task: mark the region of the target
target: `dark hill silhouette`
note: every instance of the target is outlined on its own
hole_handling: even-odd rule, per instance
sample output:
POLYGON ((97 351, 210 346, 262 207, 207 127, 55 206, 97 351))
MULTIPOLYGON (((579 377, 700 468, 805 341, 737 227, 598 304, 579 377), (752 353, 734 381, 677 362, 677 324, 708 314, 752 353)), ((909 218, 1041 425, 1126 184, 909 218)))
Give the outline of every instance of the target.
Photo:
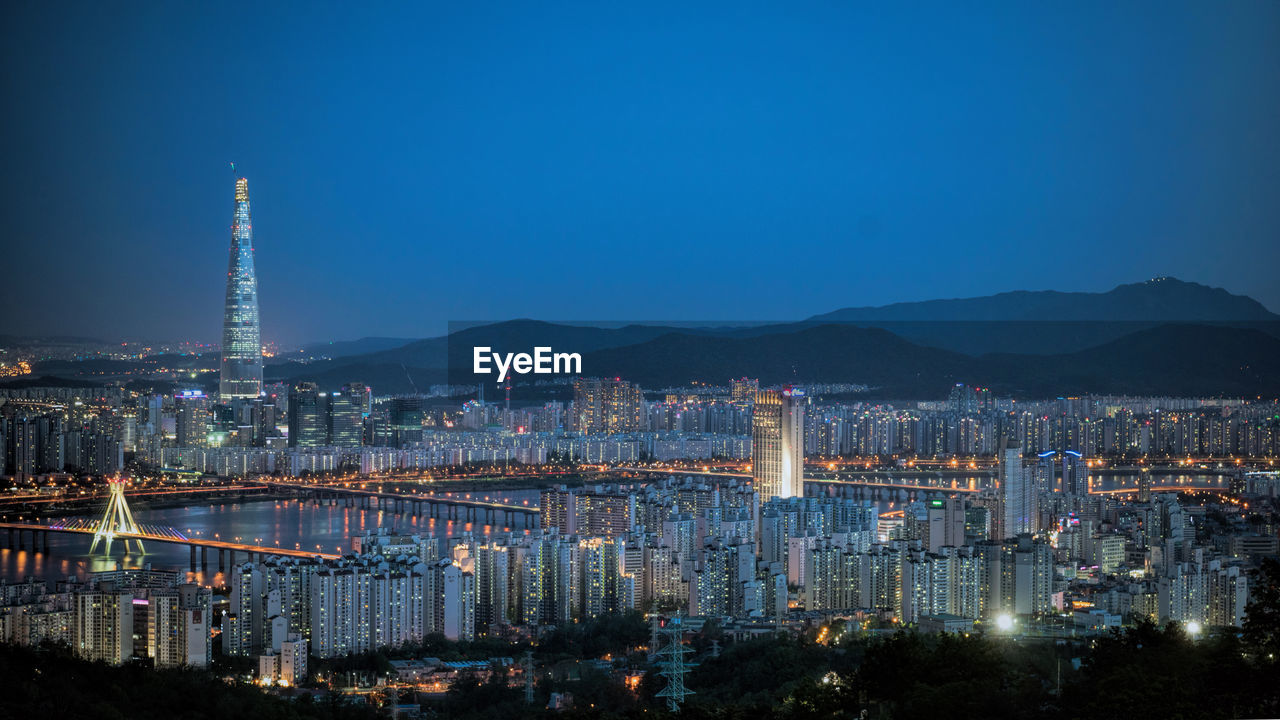
POLYGON ((694 381, 726 382, 728 378, 745 375, 760 378, 763 383, 852 382, 877 386, 879 394, 908 398, 940 397, 948 385, 961 381, 1020 396, 1093 393, 1125 393, 1187 395, 1280 396, 1280 339, 1255 329, 1179 324, 1144 330, 1084 351, 1051 355, 994 354, 975 357, 912 343, 884 330, 843 325, 826 325, 790 333, 747 338, 731 338, 670 334, 639 345, 600 351, 583 356, 585 373, 621 376, 652 388, 679 385, 694 381))
POLYGON ((825 322, 889 321, 908 322, 964 321, 974 322, 1001 321, 1061 322, 1080 321, 1131 322, 1182 322, 1205 321, 1236 322, 1279 321, 1280 317, 1250 297, 1232 294, 1225 290, 1171 278, 1158 278, 1145 282, 1121 285, 1105 293, 1042 291, 1016 291, 981 297, 898 303, 876 307, 846 308, 815 316, 810 320, 825 322))

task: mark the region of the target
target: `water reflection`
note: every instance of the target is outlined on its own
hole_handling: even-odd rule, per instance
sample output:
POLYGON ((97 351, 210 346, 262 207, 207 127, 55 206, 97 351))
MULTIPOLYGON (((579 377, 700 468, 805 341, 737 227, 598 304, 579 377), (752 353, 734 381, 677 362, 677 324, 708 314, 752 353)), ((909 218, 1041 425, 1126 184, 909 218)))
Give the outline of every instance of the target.
MULTIPOLYGON (((522 524, 514 527, 432 518, 387 510, 348 507, 342 502, 327 504, 306 500, 257 500, 240 503, 220 503, 174 508, 150 509, 140 506, 133 509, 140 524, 172 527, 192 538, 205 538, 253 545, 340 554, 351 548, 351 537, 384 527, 406 532, 454 538, 468 532, 478 535, 510 531, 519 534, 526 532, 522 524)), ((0 548, 0 578, 14 582, 29 576, 53 580, 119 567, 136 568, 150 562, 157 569, 189 570, 192 564, 189 546, 149 541, 145 554, 123 555, 117 546, 110 558, 88 555, 91 536, 49 533, 49 552, 0 548)), ((1230 478, 1216 475, 1152 475, 1152 487, 1206 488, 1227 489, 1230 478)), ((510 491, 455 493, 475 499, 487 498, 516 505, 537 506, 538 490, 514 490, 510 491)), ((1106 475, 1090 476, 1090 486, 1094 492, 1136 489, 1140 481, 1137 475, 1106 475)), ((205 584, 220 584, 217 551, 208 551, 208 576, 198 567, 194 579, 205 584)), ((962 480, 960 487, 972 487, 978 478, 962 480)), ((498 523, 508 521, 500 513, 498 523)), ((887 507, 900 506, 892 502, 887 507)))
MULTIPOLYGON (((191 539, 204 538, 244 544, 329 553, 347 552, 351 547, 351 537, 382 527, 408 533, 455 537, 468 532, 479 535, 509 531, 520 535, 526 531, 522 525, 511 527, 425 517, 385 510, 348 507, 343 503, 326 504, 305 500, 260 500, 237 503, 224 503, 160 509, 134 508, 134 515, 140 524, 172 527, 191 539)), ((110 558, 89 555, 92 536, 49 533, 47 553, 7 548, 0 549, 0 577, 11 582, 31 576, 51 581, 119 567, 138 568, 149 562, 155 569, 191 570, 190 546, 150 541, 146 543, 145 553, 125 555, 117 544, 110 558)), ((198 566, 194 579, 204 584, 220 584, 217 550, 208 550, 208 576, 198 566)), ((496 520, 505 522, 501 514, 496 520)))

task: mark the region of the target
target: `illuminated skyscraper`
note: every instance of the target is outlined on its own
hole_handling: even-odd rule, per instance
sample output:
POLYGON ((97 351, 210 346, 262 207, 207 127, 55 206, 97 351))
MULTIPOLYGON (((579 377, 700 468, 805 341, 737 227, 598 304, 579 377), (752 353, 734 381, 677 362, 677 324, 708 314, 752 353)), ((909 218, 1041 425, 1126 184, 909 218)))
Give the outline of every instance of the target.
POLYGON ((1035 532, 1035 517, 1036 499, 1032 473, 1027 472, 1022 463, 1022 449, 1017 441, 1007 440, 999 455, 999 489, 1002 508, 1001 518, 1002 522, 999 538, 1015 538, 1022 534, 1035 532))
POLYGON ((257 398, 261 392, 263 376, 257 284, 253 255, 252 229, 247 178, 240 178, 236 180, 235 205, 227 282, 220 378, 220 395, 223 402, 235 398, 257 398))
POLYGON ((289 436, 288 441, 290 447, 314 448, 324 446, 327 438, 327 398, 319 392, 316 383, 304 382, 291 389, 289 396, 288 415, 289 436))
POLYGON ((782 391, 761 391, 756 394, 753 417, 752 472, 754 485, 762 500, 774 497, 786 498, 803 496, 804 425, 804 390, 788 388, 782 391))
POLYGON ((340 391, 329 394, 326 414, 328 445, 340 447, 358 447, 362 444, 363 430, 363 415, 362 410, 366 402, 366 397, 361 387, 347 386, 340 391))

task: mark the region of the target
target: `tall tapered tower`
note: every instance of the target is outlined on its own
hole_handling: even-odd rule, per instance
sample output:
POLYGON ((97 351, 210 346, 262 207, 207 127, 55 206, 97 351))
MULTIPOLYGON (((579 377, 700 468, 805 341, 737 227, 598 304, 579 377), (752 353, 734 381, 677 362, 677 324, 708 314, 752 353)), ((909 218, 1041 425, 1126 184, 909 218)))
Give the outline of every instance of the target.
POLYGON ((220 379, 220 397, 224 401, 236 398, 257 398, 261 393, 263 377, 258 301, 248 186, 246 178, 238 178, 235 187, 235 204, 227 279, 220 379))

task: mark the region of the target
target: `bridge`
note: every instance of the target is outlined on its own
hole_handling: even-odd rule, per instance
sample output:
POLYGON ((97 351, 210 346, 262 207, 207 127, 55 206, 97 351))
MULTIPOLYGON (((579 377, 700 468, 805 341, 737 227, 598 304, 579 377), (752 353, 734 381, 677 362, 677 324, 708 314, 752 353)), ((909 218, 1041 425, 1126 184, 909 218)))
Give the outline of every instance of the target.
MULTIPOLYGON (((886 469, 875 471, 829 471, 808 473, 804 479, 805 495, 811 497, 825 496, 869 500, 903 501, 918 500, 933 493, 971 495, 995 486, 996 472, 990 469, 949 469, 939 470, 886 469), (959 482, 973 478, 972 482, 959 482)), ((751 479, 751 474, 711 470, 623 467, 618 470, 663 475, 734 479, 751 479)), ((1153 493, 1203 492, 1228 492, 1228 488, 1218 486, 1172 484, 1168 485, 1152 485, 1146 489, 1153 493)), ((1107 489, 1090 489, 1088 494, 1120 496, 1140 493, 1140 487, 1107 489)))
POLYGON ((1232 492, 1230 488, 1218 486, 1171 485, 1153 486, 1146 488, 1125 488, 1089 490, 1089 495, 1119 495, 1138 494, 1142 492, 1159 493, 1203 492, 1226 493, 1232 492))
MULTIPOLYGON (((337 559, 340 555, 294 549, 237 543, 211 539, 187 537, 170 528, 139 527, 137 532, 114 532, 114 538, 122 540, 157 542, 189 546, 191 550, 191 566, 193 570, 198 566, 209 568, 208 556, 211 549, 217 551, 218 569, 224 571, 235 565, 238 553, 244 553, 247 558, 259 560, 272 556, 307 558, 337 559)), ((82 519, 63 524, 45 525, 34 523, 0 522, 1 539, 7 537, 6 548, 27 550, 26 536, 29 532, 31 539, 31 550, 49 552, 48 535, 54 533, 93 536, 98 534, 98 524, 82 519)))
POLYGON ((636 467, 616 467, 616 471, 684 476, 713 477, 749 479, 753 476, 749 473, 687 469, 654 468, 636 467))
POLYGON ((434 519, 442 519, 475 523, 483 520, 486 525, 497 526, 499 516, 506 520, 500 525, 507 527, 537 528, 540 507, 431 494, 424 495, 386 492, 342 485, 328 485, 273 481, 263 481, 263 485, 276 489, 297 492, 324 500, 343 500, 351 507, 357 506, 369 509, 381 509, 393 512, 424 516, 434 519))
POLYGON ((955 483, 948 485, 936 485, 907 482, 878 482, 866 480, 809 478, 804 479, 805 495, 811 497, 838 497, 862 500, 885 500, 894 501, 922 499, 931 493, 946 494, 976 494, 979 490, 975 487, 961 486, 955 483))
POLYGON ((131 543, 139 554, 144 552, 144 541, 186 545, 190 547, 190 565, 193 572, 199 567, 207 572, 209 564, 209 549, 217 550, 218 570, 223 573, 235 565, 237 552, 244 552, 247 559, 259 561, 270 556, 335 559, 338 555, 284 548, 252 545, 213 539, 193 539, 172 528, 140 525, 135 520, 127 503, 125 490, 126 480, 118 476, 107 480, 109 495, 102 516, 95 522, 81 519, 45 524, 17 522, 0 522, 0 530, 7 530, 8 547, 25 550, 27 532, 31 534, 32 550, 49 552, 49 533, 59 533, 89 535, 93 538, 89 553, 96 552, 100 544, 104 544, 104 553, 110 557, 112 544, 118 540, 123 544, 125 555, 129 554, 131 543))
MULTIPOLYGON (((971 494, 978 492, 978 488, 959 484, 954 478, 949 481, 937 472, 923 471, 913 471, 900 472, 884 471, 867 478, 860 474, 849 477, 827 477, 810 475, 804 479, 806 496, 842 497, 872 500, 908 500, 930 492, 971 494)), ((680 476, 682 475, 715 478, 750 479, 751 474, 735 472, 628 467, 618 469, 633 472, 680 476)), ((967 471, 965 477, 977 476, 982 471, 967 471)))
MULTIPOLYGON (((126 491, 127 497, 146 499, 188 496, 261 493, 270 490, 264 483, 188 487, 126 491)), ((40 505, 88 502, 109 499, 110 495, 95 492, 82 495, 0 495, 0 506, 9 505, 40 505)))

